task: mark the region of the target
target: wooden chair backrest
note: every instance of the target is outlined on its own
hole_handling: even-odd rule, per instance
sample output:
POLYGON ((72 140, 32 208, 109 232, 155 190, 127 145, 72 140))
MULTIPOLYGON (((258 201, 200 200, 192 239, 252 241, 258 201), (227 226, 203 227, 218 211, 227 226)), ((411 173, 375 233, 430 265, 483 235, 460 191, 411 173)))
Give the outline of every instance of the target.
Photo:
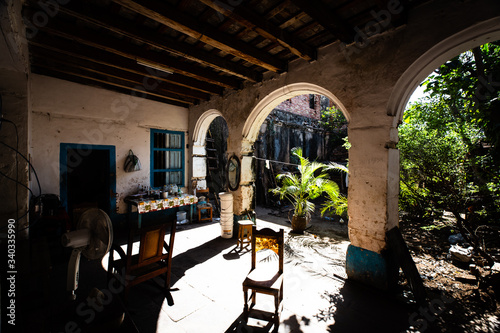
POLYGON ((205 196, 207 204, 208 202, 209 204, 209 189, 208 187, 205 189, 201 190, 197 190, 196 195, 199 199, 200 196, 205 196))
POLYGON ((251 240, 252 244, 252 270, 256 268, 256 253, 263 249, 269 249, 273 251, 278 255, 279 265, 279 273, 283 273, 284 253, 284 230, 275 231, 269 228, 257 230, 255 224, 252 228, 252 236, 251 240))
MULTIPOLYGON (((164 247, 165 242, 166 224, 147 228, 142 228, 136 231, 136 235, 138 232, 140 235, 140 241, 138 259, 137 263, 134 263, 131 268, 135 268, 149 265, 155 262, 166 259, 168 257, 168 253, 163 253, 164 247)), ((130 243, 129 246, 133 246, 130 243)))

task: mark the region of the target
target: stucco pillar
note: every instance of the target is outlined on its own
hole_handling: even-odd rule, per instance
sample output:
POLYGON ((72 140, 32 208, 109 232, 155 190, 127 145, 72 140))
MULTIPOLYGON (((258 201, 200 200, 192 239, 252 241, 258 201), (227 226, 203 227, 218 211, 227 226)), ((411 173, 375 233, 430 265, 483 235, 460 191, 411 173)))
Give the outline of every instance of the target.
POLYGON ((389 289, 395 280, 397 271, 387 252, 386 231, 397 225, 398 221, 398 210, 397 203, 399 180, 399 154, 391 137, 390 127, 381 126, 349 129, 349 141, 352 145, 349 154, 349 236, 351 243, 347 251, 346 268, 349 278, 383 289, 389 289))
POLYGON ((233 197, 234 230, 233 234, 233 238, 237 237, 238 220, 249 219, 254 220, 255 216, 254 209, 255 175, 253 164, 253 149, 245 152, 251 155, 247 155, 239 156, 240 160, 240 180, 239 185, 236 191, 231 191, 233 197))
POLYGON ((252 204, 253 200, 255 176, 253 166, 253 156, 254 148, 252 143, 245 139, 241 140, 241 149, 239 153, 235 151, 235 153, 240 159, 241 170, 240 175, 240 181, 238 189, 233 192, 233 207, 235 215, 240 215, 248 212, 253 208, 252 204))
POLYGON ((253 156, 241 156, 241 164, 240 185, 236 193, 234 204, 235 215, 240 215, 249 211, 253 209, 253 199, 254 191, 255 173, 253 167, 253 156))
POLYGON ((192 171, 191 181, 196 181, 199 188, 206 188, 206 176, 207 172, 206 165, 206 150, 204 145, 200 145, 195 143, 192 147, 192 168, 191 173, 192 171))

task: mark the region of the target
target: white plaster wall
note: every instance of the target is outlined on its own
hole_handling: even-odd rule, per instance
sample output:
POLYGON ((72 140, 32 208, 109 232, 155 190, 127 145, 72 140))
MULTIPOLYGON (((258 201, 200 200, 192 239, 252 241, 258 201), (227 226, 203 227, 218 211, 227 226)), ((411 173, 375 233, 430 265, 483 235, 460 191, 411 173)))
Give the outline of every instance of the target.
MULTIPOLYGON (((32 134, 31 149, 33 153, 32 160, 39 176, 44 193, 60 194, 59 163, 60 143, 67 143, 101 145, 111 145, 116 147, 116 191, 119 196, 119 212, 124 213, 126 208, 122 201, 124 197, 135 192, 139 184, 150 185, 150 128, 187 132, 188 128, 188 114, 185 108, 174 106, 114 92, 39 75, 32 74, 31 79, 32 105, 32 134), (123 165, 130 148, 140 158, 142 170, 130 173, 124 172, 123 165)), ((186 170, 190 168, 186 157, 186 170)), ((187 171, 184 184, 188 184, 187 171)), ((189 142, 186 135, 185 142, 189 142)))

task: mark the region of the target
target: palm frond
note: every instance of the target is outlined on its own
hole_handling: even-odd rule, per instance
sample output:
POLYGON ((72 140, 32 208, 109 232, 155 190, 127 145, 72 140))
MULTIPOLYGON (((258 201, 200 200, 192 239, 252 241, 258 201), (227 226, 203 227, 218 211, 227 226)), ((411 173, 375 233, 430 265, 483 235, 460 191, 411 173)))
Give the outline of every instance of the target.
POLYGON ((314 212, 315 206, 310 200, 317 198, 324 193, 328 195, 327 205, 322 211, 322 213, 332 209, 345 210, 347 199, 344 203, 339 196, 340 191, 338 185, 333 181, 329 179, 328 170, 344 171, 347 172, 347 168, 337 163, 331 163, 327 165, 316 161, 311 162, 306 158, 302 156, 302 148, 292 148, 292 154, 297 157, 300 163, 298 167, 299 174, 294 174, 289 172, 277 175, 276 179, 282 184, 276 188, 269 191, 273 193, 279 195, 281 200, 285 198, 291 202, 294 207, 294 214, 297 216, 305 216, 314 212))
POLYGON ((326 170, 330 170, 332 171, 348 173, 348 169, 347 166, 338 163, 332 162, 330 162, 330 163, 326 165, 326 170))

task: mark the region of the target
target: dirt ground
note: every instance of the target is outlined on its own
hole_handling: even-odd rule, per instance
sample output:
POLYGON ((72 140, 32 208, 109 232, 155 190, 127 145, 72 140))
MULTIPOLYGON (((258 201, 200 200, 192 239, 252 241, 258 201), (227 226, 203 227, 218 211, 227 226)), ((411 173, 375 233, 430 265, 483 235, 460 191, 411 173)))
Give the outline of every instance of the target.
MULTIPOLYGON (((500 332, 500 273, 486 266, 479 256, 473 256, 471 263, 463 263, 452 260, 449 255, 450 244, 448 238, 453 233, 449 227, 431 230, 424 230, 417 226, 402 222, 400 228, 423 282, 427 295, 428 307, 423 307, 415 304, 415 315, 411 319, 415 324, 406 332, 500 332), (474 264, 477 268, 476 272, 470 270, 469 264, 474 264)), ((300 240, 307 246, 321 252, 323 244, 326 248, 329 241, 348 241, 348 223, 338 219, 328 220, 315 213, 311 225, 300 240)), ((411 289, 401 269, 400 272, 398 294, 408 304, 414 303, 411 289)), ((287 224, 288 208, 283 210, 259 208, 258 215, 266 214, 280 223, 287 224)), ((494 258, 496 262, 500 262, 500 251, 496 250, 494 258)), ((337 270, 333 274, 345 278, 345 272, 337 270)), ((500 241, 497 246, 500 250, 500 241)))
MULTIPOLYGON (((432 316, 432 320, 426 321, 421 327, 433 332, 500 332, 500 271, 490 269, 480 256, 473 254, 471 262, 465 263, 452 259, 449 253, 450 245, 449 238, 454 232, 451 227, 429 230, 424 230, 418 226, 402 222, 400 228, 415 263, 425 286, 430 303, 434 302, 439 309, 435 309, 438 315, 432 316), (470 264, 475 265, 476 269, 471 269, 470 264)), ((489 248, 497 264, 500 260, 498 249, 500 245, 500 239, 495 248, 489 248)), ((400 284, 405 285, 404 279, 400 284)))

